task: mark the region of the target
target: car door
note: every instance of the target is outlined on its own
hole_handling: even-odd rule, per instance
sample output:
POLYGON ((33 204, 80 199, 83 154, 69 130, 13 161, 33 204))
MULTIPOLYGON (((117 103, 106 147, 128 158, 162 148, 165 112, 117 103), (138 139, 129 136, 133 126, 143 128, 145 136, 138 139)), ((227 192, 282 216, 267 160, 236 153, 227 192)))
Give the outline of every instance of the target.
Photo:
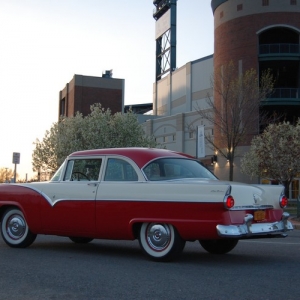
POLYGON ((73 236, 93 236, 95 232, 95 199, 97 190, 99 183, 99 176, 102 162, 102 158, 93 159, 83 158, 68 160, 64 175, 61 181, 55 182, 50 182, 42 191, 48 201, 42 205, 41 212, 42 227, 45 233, 73 236))
POLYGON ((128 225, 128 219, 131 216, 129 203, 133 197, 139 191, 138 186, 145 181, 141 172, 135 164, 130 160, 123 157, 117 157, 107 156, 106 159, 103 170, 102 179, 97 191, 96 202, 96 235, 102 238, 117 239, 126 239, 131 237, 131 231, 128 225))

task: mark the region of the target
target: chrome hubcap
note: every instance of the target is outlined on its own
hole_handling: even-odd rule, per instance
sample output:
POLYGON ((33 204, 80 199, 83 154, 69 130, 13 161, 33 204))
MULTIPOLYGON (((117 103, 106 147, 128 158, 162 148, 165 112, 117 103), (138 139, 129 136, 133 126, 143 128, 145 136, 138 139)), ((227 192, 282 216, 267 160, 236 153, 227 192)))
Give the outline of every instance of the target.
POLYGON ((20 239, 24 234, 26 230, 26 225, 25 221, 22 217, 17 215, 14 215, 10 217, 7 222, 7 233, 11 239, 20 239))
POLYGON ((153 249, 157 251, 161 251, 165 249, 169 245, 171 237, 171 233, 169 228, 167 225, 157 224, 149 224, 146 234, 147 240, 148 245, 153 249))

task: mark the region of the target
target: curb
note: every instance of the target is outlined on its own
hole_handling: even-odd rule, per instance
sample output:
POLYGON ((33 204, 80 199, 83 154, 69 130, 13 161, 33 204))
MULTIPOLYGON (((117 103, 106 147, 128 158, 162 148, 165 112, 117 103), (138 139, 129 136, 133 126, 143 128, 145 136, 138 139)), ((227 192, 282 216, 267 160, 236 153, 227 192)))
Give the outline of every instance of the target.
POLYGON ((294 219, 289 219, 289 220, 292 224, 294 228, 294 230, 300 230, 300 222, 296 221, 292 220, 294 219))

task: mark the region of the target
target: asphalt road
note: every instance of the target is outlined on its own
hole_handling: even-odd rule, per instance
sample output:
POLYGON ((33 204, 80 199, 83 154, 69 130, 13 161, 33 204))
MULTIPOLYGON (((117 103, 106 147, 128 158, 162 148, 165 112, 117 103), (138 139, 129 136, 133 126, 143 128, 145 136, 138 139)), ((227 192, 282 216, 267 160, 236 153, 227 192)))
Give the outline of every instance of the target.
POLYGON ((169 263, 158 263, 150 261, 141 251, 137 241, 117 241, 95 240, 89 244, 83 245, 74 244, 68 238, 45 236, 38 236, 37 240, 27 249, 17 249, 9 248, 0 237, 0 300, 8 300, 61 299, 181 299, 265 299, 275 300, 280 299, 299 299, 300 291, 300 230, 294 230, 286 239, 277 239, 240 241, 236 248, 228 254, 219 256, 206 253, 197 242, 187 244, 182 255, 179 260, 169 263))

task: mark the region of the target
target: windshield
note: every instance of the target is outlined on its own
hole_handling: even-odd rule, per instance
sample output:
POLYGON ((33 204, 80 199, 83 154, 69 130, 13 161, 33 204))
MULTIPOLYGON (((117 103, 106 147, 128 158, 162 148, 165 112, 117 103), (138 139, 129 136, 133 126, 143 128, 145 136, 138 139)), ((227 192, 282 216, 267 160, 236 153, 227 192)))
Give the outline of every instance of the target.
POLYGON ((61 173, 62 173, 65 162, 64 162, 55 173, 51 179, 50 181, 59 181, 60 177, 61 177, 61 173))
POLYGON ((143 168, 143 170, 148 180, 153 181, 170 180, 174 179, 197 178, 202 178, 216 180, 218 179, 198 161, 189 159, 173 158, 162 158, 151 162, 147 166, 143 168))

